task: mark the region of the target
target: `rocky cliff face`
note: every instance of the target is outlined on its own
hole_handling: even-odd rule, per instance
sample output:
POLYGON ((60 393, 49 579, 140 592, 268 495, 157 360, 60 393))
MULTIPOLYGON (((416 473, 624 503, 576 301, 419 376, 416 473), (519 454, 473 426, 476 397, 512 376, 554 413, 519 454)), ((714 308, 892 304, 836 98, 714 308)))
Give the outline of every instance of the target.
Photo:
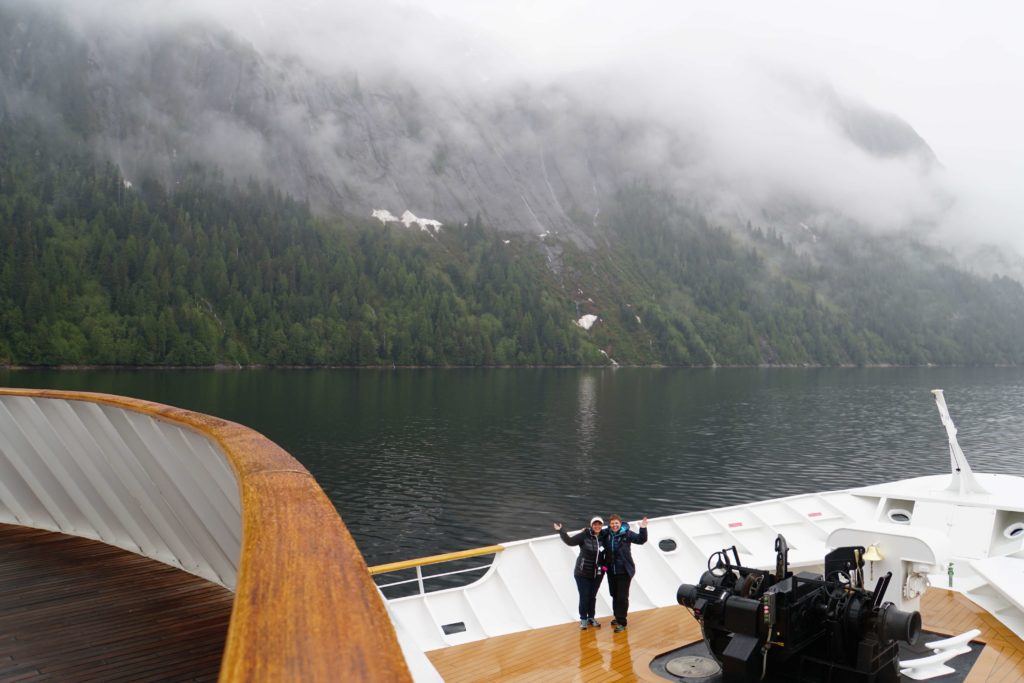
MULTIPOLYGON (((396 76, 367 78, 354 71, 324 73, 293 58, 264 54, 224 29, 200 24, 148 30, 143 36, 119 26, 75 28, 59 17, 27 4, 0 4, 0 102, 6 109, 42 112, 102 147, 130 179, 152 171, 171 184, 185 161, 197 161, 222 168, 230 177, 263 179, 319 209, 368 217, 375 208, 398 215, 405 211, 449 223, 478 215, 490 226, 536 234, 558 232, 584 245, 600 240, 601 210, 618 188, 638 182, 664 186, 702 207, 718 204, 725 181, 708 169, 693 135, 657 119, 597 108, 585 88, 520 85, 482 96, 447 87, 412 82, 396 76)), ((814 115, 835 128, 850 146, 880 157, 912 156, 934 165, 934 155, 906 122, 867 108, 849 106, 832 92, 814 115)), ((820 212, 814 198, 786 196, 783 202, 820 212)))

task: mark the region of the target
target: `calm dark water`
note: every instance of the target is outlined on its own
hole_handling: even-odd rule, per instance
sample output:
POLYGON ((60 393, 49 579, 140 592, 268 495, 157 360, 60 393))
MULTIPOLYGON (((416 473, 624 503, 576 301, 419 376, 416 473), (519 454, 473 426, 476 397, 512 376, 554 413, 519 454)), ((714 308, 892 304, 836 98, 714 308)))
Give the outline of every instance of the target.
POLYGON ((277 442, 310 469, 339 510, 370 564, 474 547, 549 533, 552 519, 582 526, 591 515, 617 512, 628 518, 662 515, 780 496, 949 471, 945 435, 929 389, 943 388, 963 446, 975 470, 1020 474, 1024 468, 1024 369, 605 369, 125 371, 0 371, 0 385, 98 391, 139 397, 216 415, 248 425, 277 442))

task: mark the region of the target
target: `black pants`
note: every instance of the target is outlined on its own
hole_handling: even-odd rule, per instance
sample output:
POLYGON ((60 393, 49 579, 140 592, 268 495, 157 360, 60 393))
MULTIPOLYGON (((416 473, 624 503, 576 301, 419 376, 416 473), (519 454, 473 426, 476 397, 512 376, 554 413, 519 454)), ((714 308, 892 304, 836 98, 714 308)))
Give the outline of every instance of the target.
POLYGON ((576 582, 579 594, 579 614, 581 620, 588 619, 593 619, 595 616, 596 596, 604 575, 599 575, 594 578, 575 577, 576 582))
POLYGON ((609 582, 609 589, 613 602, 613 612, 615 620, 619 624, 623 626, 627 626, 627 616, 629 605, 629 595, 630 585, 632 578, 628 573, 623 573, 608 574, 609 582))

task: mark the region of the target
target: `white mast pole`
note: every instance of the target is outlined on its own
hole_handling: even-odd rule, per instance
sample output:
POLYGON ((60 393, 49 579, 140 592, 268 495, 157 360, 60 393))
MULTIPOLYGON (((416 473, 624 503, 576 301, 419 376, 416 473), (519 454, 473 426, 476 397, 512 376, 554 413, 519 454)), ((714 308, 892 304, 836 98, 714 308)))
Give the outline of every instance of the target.
POLYGON ((931 390, 935 398, 942 422, 947 432, 952 474, 952 480, 947 490, 963 494, 969 493, 988 494, 987 490, 978 483, 966 458, 957 441, 957 430, 949 414, 942 389, 931 390))

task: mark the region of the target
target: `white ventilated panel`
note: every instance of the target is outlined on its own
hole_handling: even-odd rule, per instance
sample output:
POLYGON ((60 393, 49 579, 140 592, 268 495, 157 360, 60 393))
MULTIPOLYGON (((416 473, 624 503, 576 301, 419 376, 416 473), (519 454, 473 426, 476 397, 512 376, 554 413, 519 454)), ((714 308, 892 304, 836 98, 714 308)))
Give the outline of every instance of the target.
POLYGON ((846 516, 829 502, 824 496, 812 494, 782 500, 804 518, 814 521, 831 518, 842 518, 846 516))
MULTIPOLYGON (((736 546, 738 553, 742 555, 751 555, 749 550, 742 540, 738 538, 733 534, 723 529, 716 534, 707 534, 693 537, 692 540, 699 549, 701 554, 706 558, 717 552, 736 546)), ((730 557, 732 557, 731 550, 730 551, 730 557)))
MULTIPOLYGON (((636 572, 632 586, 639 587, 651 607, 657 607, 676 604, 676 591, 679 584, 683 582, 655 543, 649 542, 641 546, 633 545, 632 552, 636 566, 636 572)), ((631 610, 642 609, 641 603, 633 601, 634 594, 631 589, 631 610)), ((698 574, 685 582, 692 583, 699 579, 698 574)))
POLYGON ((686 567, 693 565, 700 566, 703 570, 706 566, 708 555, 699 545, 695 543, 691 536, 693 528, 691 521, 695 517, 688 515, 684 515, 669 518, 665 521, 671 521, 673 529, 679 533, 673 533, 671 529, 663 536, 676 541, 677 549, 671 553, 671 562, 677 566, 677 572, 684 571, 686 567))
POLYGON ((233 590, 236 580, 241 537, 240 505, 237 484, 225 457, 215 442, 192 430, 143 413, 92 402, 18 396, 0 396, 0 520, 95 539, 184 569, 233 590))
POLYGON ((423 596, 415 596, 388 601, 387 605, 393 621, 424 651, 428 651, 445 647, 448 645, 443 636, 443 632, 424 602, 423 596))
POLYGON ((655 598, 649 591, 655 588, 651 583, 645 583, 639 578, 639 568, 637 573, 634 577, 630 584, 629 597, 629 612, 635 612, 650 609, 661 605, 655 601, 655 598))
POLYGON ((1008 602, 1016 606, 1020 611, 1024 612, 1024 568, 1024 560, 1008 557, 997 557, 984 560, 977 560, 969 563, 975 572, 984 578, 1004 596, 1008 602))
POLYGON ((81 443, 91 443, 81 422, 66 401, 58 400, 22 401, 23 405, 37 408, 52 427, 49 431, 43 430, 40 437, 50 442, 50 449, 60 460, 65 471, 73 483, 65 484, 69 490, 75 490, 84 519, 77 522, 75 532, 83 536, 95 535, 97 539, 116 546, 139 549, 125 523, 125 516, 103 473, 98 471, 94 461, 82 447, 81 443))
POLYGON ((106 542, 134 551, 146 556, 177 566, 182 566, 172 552, 162 540, 145 509, 139 496, 130 485, 130 477, 120 472, 123 468, 117 458, 112 459, 113 442, 120 441, 115 437, 111 442, 112 429, 100 406, 90 402, 72 401, 63 402, 72 415, 64 415, 66 422, 64 431, 69 448, 69 452, 91 472, 96 488, 100 491, 131 539, 130 544, 120 542, 116 539, 102 539, 106 542))
POLYGON ((860 520, 869 519, 878 506, 878 497, 853 494, 843 491, 819 494, 821 498, 825 500, 847 519, 855 519, 860 520))
POLYGON ((443 683, 443 679, 412 635, 408 633, 401 620, 397 618, 388 605, 389 615, 395 627, 396 635, 410 672, 415 683, 443 683))
MULTIPOLYGON (((25 455, 24 440, 20 432, 3 426, 4 420, 0 419, 0 503, 3 507, 1 521, 46 529, 57 529, 57 524, 47 511, 45 503, 38 495, 38 487, 33 485, 34 480, 24 473, 22 460, 25 455)), ((0 401, 0 416, 9 416, 4 405, 0 401)))
POLYGON ((240 528, 235 524, 241 513, 240 498, 236 495, 222 495, 226 491, 231 491, 237 489, 237 481, 232 469, 213 442, 194 432, 181 430, 182 437, 189 441, 199 463, 210 479, 215 484, 219 494, 214 500, 222 519, 239 541, 240 528))
MULTIPOLYGON (((555 589, 559 602, 563 608, 565 617, 559 620, 563 621, 567 618, 578 619, 579 596, 574 576, 575 564, 578 554, 579 548, 565 545, 558 537, 548 536, 533 541, 522 547, 529 551, 528 556, 537 565, 537 574, 544 577, 545 582, 555 589)), ((507 573, 504 563, 501 563, 503 574, 507 573)))
MULTIPOLYGON (((169 436, 169 441, 180 440, 182 447, 180 452, 188 454, 191 460, 187 465, 188 476, 195 482, 195 486, 184 491, 199 514, 215 543, 221 548, 226 560, 237 557, 240 550, 240 527, 237 522, 240 518, 239 500, 237 495, 230 495, 237 487, 233 474, 226 470, 227 464, 224 459, 218 457, 210 442, 196 433, 177 430, 173 437, 169 436), (208 467, 206 463, 219 464, 220 469, 208 467)), ((167 429, 168 425, 164 424, 162 428, 167 429)))
MULTIPOLYGON (((192 562, 184 568, 223 584, 225 576, 233 581, 235 570, 228 549, 218 544, 213 531, 221 525, 214 508, 203 491, 204 484, 208 483, 194 453, 189 448, 177 427, 156 421, 146 415, 122 411, 119 415, 111 414, 112 422, 116 423, 119 417, 125 421, 123 435, 133 447, 136 459, 148 479, 144 484, 153 494, 162 500, 168 515, 167 523, 176 540, 183 546, 192 562)), ((226 540, 231 534, 225 530, 222 535, 226 540)))
POLYGON ((741 563, 746 564, 750 562, 760 562, 767 557, 774 557, 776 553, 775 548, 775 542, 779 533, 775 529, 765 526, 757 526, 732 531, 733 537, 741 541, 748 552, 740 552, 741 563))
POLYGON ((612 616, 612 599, 607 587, 607 580, 603 580, 598 592, 597 600, 595 604, 595 617, 603 617, 612 616))
MULTIPOLYGON (((557 592, 563 611, 563 617, 557 623, 579 620, 579 595, 574 576, 575 564, 580 548, 567 546, 558 537, 546 537, 530 541, 529 545, 534 559, 540 566, 557 592)), ((611 615, 611 599, 607 589, 607 578, 600 585, 595 606, 595 616, 604 616, 611 615)))
POLYGON ((15 505, 21 509, 23 516, 18 520, 18 524, 52 530, 72 530, 72 525, 67 515, 70 507, 69 497, 41 458, 38 449, 44 446, 38 442, 37 431, 38 425, 19 422, 15 414, 23 412, 18 407, 26 401, 7 399, 0 403, 0 432, 6 465, 0 473, 15 505))
POLYGON ((823 547, 828 534, 826 530, 814 522, 805 519, 800 521, 776 527, 777 532, 783 535, 786 540, 791 552, 796 551, 818 550, 823 547))
POLYGON ((999 588, 987 581, 973 588, 965 593, 970 599, 990 613, 1011 630, 1019 637, 1024 637, 1024 615, 1016 599, 1011 598, 999 588))
POLYGON ((208 578, 209 572, 204 574, 197 571, 200 566, 199 559, 190 552, 185 530, 178 524, 165 498, 159 492, 143 462, 151 456, 150 450, 155 444, 147 446, 133 429, 121 409, 106 410, 100 406, 94 406, 98 414, 94 415, 94 432, 101 447, 100 456, 109 464, 111 473, 120 479, 124 487, 136 502, 140 511, 148 520, 155 535, 150 540, 158 548, 156 558, 208 578))
POLYGON ((708 514, 712 517, 722 526, 731 530, 762 526, 762 522, 749 508, 733 507, 710 513, 708 514))
POLYGON ((103 518, 102 505, 89 483, 83 476, 37 402, 33 401, 16 401, 5 405, 8 413, 0 419, 0 430, 9 434, 19 432, 24 437, 20 458, 25 468, 32 470, 37 482, 45 488, 48 512, 61 529, 69 533, 93 537, 110 532, 103 518), (95 504, 101 504, 100 510, 96 508, 95 504))
POLYGON ((426 594, 425 605, 438 626, 461 623, 465 627, 464 631, 442 635, 447 645, 456 645, 481 639, 486 637, 479 620, 471 605, 467 600, 464 591, 441 591, 426 594))
POLYGON ((572 574, 572 563, 566 565, 564 553, 554 543, 563 546, 557 538, 547 544, 539 543, 542 549, 540 555, 535 555, 530 543, 511 546, 496 556, 494 567, 514 597, 524 617, 532 629, 567 622, 577 617, 578 596, 572 574), (544 564, 544 558, 548 558, 552 564, 544 564))
POLYGON ((476 613, 485 636, 490 637, 526 630, 529 626, 523 614, 507 586, 499 575, 492 580, 482 580, 465 589, 465 593, 470 604, 476 613))
POLYGON ((722 527, 711 514, 704 512, 698 512, 674 517, 681 525, 685 525, 685 529, 687 533, 691 538, 695 538, 706 535, 718 535, 722 532, 722 527))
POLYGON ((805 521, 791 506, 786 503, 781 501, 770 501, 770 502, 754 504, 750 507, 751 512, 764 522, 763 523, 774 528, 785 525, 805 521))

